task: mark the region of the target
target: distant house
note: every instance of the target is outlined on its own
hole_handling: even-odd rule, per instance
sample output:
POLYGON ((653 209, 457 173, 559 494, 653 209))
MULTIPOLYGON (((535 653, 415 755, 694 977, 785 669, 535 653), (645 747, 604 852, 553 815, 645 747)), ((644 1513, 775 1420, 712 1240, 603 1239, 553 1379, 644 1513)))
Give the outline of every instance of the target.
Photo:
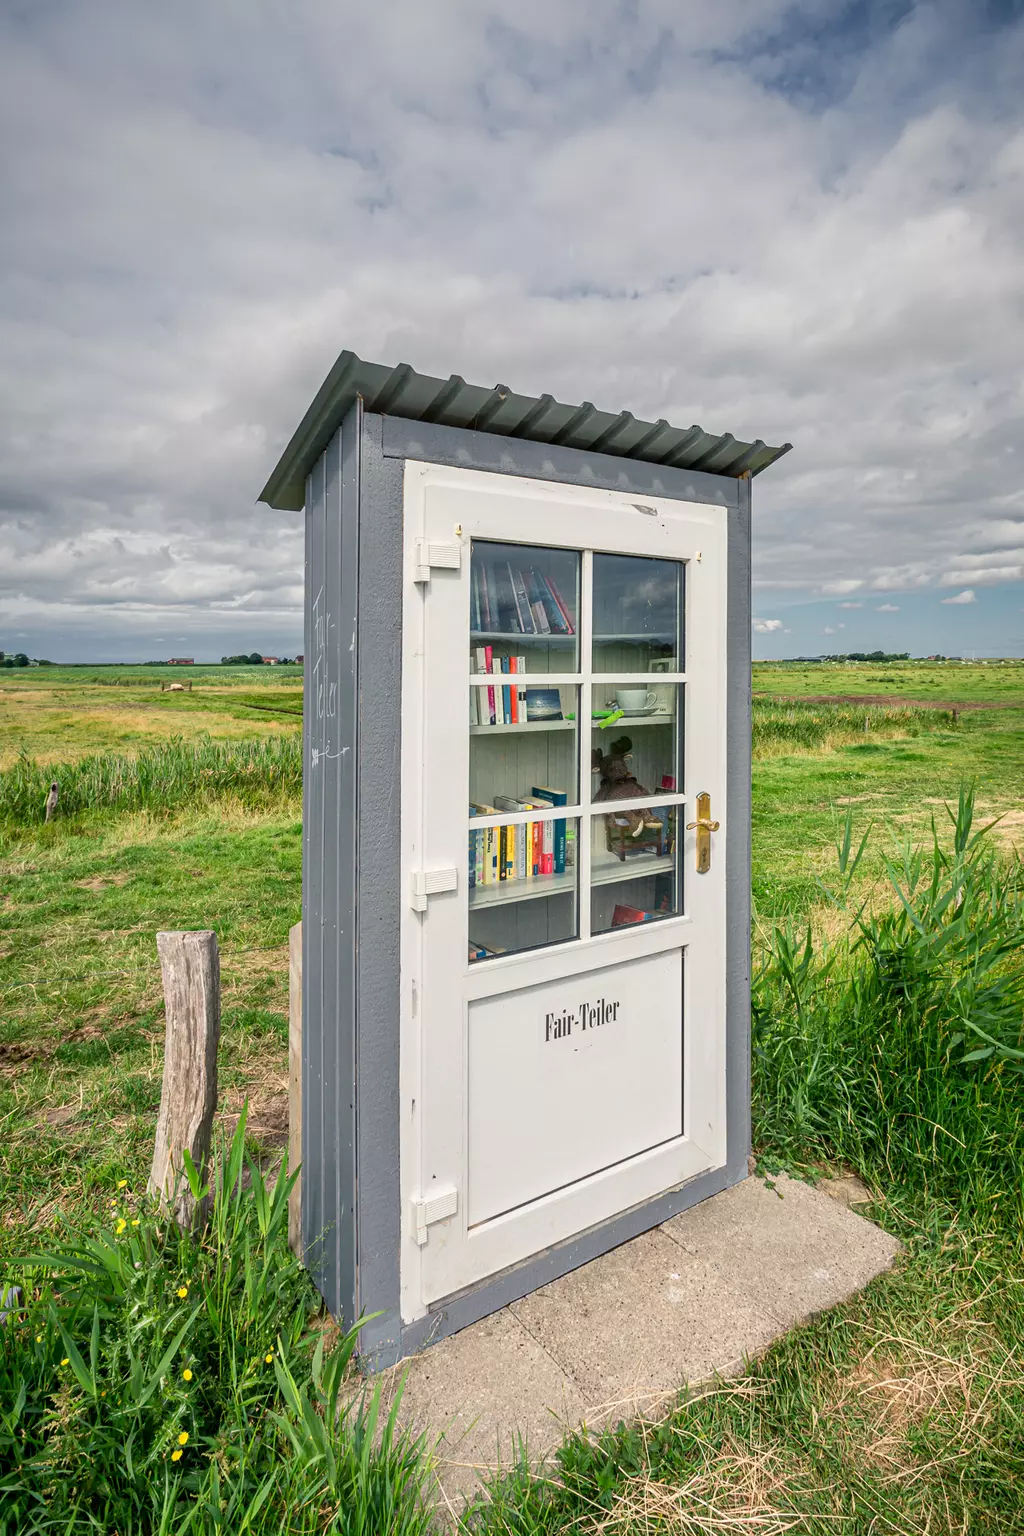
POLYGON ((263 664, 272 665, 279 664, 280 658, 273 656, 263 656, 262 659, 263 664))
POLYGON ((194 665, 194 658, 170 658, 167 664, 170 665, 194 665))
POLYGON ((298 654, 295 659, 297 664, 302 664, 304 660, 303 654, 298 654))

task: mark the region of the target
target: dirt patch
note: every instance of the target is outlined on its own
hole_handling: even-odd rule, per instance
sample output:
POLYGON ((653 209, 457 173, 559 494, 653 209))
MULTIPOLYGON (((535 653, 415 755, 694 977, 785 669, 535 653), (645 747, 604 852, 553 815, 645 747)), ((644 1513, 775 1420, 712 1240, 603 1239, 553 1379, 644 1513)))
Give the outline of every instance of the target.
POLYGON ((0 1042, 0 1069, 11 1068, 31 1062, 47 1059, 51 1052, 48 1048, 20 1042, 0 1042))
POLYGON ((72 882, 76 887, 96 891, 100 891, 112 887, 123 887, 133 879, 132 873, 122 871, 108 875, 97 875, 72 882))
POLYGON ((759 700, 796 703, 845 704, 954 712, 974 710, 994 710, 1010 708, 1024 708, 1024 699, 1004 701, 943 701, 910 699, 886 694, 853 695, 849 694, 811 695, 793 696, 756 692, 752 697, 759 700))
POLYGON ((74 1119, 81 1107, 77 1104, 68 1104, 44 1111, 41 1117, 43 1121, 51 1126, 62 1126, 74 1119))

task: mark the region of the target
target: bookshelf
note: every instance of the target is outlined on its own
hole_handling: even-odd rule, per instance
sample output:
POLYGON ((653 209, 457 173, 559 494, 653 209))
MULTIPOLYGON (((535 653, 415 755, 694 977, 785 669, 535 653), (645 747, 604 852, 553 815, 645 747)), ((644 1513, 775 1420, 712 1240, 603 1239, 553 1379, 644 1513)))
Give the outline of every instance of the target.
MULTIPOLYGON (((574 869, 559 875, 531 877, 521 881, 504 881, 493 885, 477 886, 470 893, 470 909, 476 910, 575 892, 577 873, 574 869)), ((675 855, 647 856, 638 854, 624 863, 613 855, 592 858, 591 867, 591 886, 598 887, 671 874, 675 867, 675 855)))

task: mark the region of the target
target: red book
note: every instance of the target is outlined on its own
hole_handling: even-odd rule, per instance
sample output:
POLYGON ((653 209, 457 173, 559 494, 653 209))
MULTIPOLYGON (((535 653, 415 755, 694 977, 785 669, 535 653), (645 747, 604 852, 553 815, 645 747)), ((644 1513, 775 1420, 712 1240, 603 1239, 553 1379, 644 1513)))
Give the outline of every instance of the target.
POLYGON ((612 927, 628 924, 641 923, 647 919, 648 914, 641 910, 622 904, 617 904, 613 910, 612 921, 612 927))
MULTIPOLYGON (((486 692, 487 696, 489 716, 489 723, 493 726, 496 722, 495 693, 493 685, 488 685, 486 692)), ((489 645, 485 647, 486 673, 492 673, 493 652, 492 647, 489 645)))

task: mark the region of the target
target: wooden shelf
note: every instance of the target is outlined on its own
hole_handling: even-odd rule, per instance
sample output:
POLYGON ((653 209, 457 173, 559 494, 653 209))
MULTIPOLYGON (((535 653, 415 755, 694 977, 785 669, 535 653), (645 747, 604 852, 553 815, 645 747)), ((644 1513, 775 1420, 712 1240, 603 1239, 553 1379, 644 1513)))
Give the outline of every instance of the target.
POLYGON ((485 736, 498 737, 506 734, 573 730, 576 722, 563 719, 552 721, 531 721, 500 725, 469 725, 470 736, 485 736))
MULTIPOLYGON (((471 911, 575 891, 576 870, 564 874, 532 877, 525 880, 501 881, 488 885, 475 886, 470 890, 469 905, 471 911)), ((622 862, 612 853, 601 853, 591 864, 591 887, 596 887, 671 872, 675 866, 675 855, 636 854, 622 862)))
MULTIPOLYGON (((574 729, 576 724, 575 720, 531 721, 506 725, 469 725, 470 736, 485 736, 498 737, 504 734, 528 732, 564 731, 574 729)), ((624 716, 603 729, 610 731, 643 726, 673 724, 677 717, 671 714, 653 715, 633 717, 624 716)), ((600 721, 593 720, 592 730, 601 730, 600 721)))
POLYGON ((575 645, 578 638, 576 634, 551 634, 481 631, 470 631, 471 642, 498 642, 512 644, 524 643, 528 645, 548 644, 567 646, 575 645))

